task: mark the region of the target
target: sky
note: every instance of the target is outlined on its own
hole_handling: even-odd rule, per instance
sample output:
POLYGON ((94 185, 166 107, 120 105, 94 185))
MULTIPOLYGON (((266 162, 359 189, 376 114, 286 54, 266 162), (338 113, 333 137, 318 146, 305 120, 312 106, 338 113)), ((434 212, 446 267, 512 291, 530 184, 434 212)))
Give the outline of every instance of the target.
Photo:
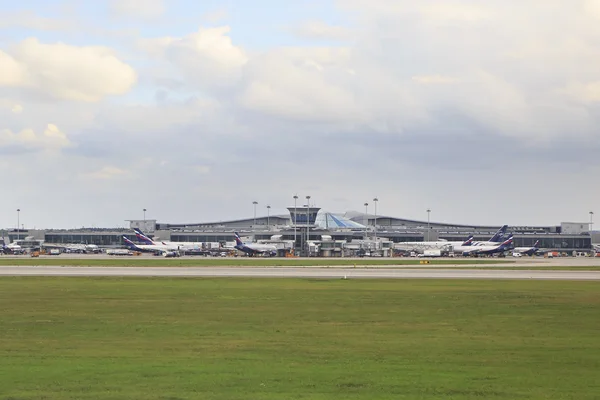
POLYGON ((187 0, 26 0, 0 3, 0 167, 4 174, 0 211, 0 228, 14 228, 18 221, 27 228, 123 227, 132 219, 148 218, 171 223, 215 221, 252 217, 257 200, 257 215, 284 214, 297 194, 301 205, 308 194, 312 204, 336 214, 351 210, 374 212, 373 199, 377 196, 377 214, 426 221, 429 208, 431 221, 483 225, 557 225, 564 221, 586 223, 600 200, 600 0, 453 0, 325 0, 297 2, 224 0, 195 2, 187 0))

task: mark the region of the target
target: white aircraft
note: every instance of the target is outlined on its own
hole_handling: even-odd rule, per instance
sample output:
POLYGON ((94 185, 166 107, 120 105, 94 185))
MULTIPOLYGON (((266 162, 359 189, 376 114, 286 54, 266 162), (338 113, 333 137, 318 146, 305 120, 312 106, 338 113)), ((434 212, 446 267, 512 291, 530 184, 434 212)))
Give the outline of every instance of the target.
POLYGON ((447 241, 442 240, 438 241, 406 242, 401 242, 396 244, 394 248, 406 251, 416 251, 422 253, 426 250, 445 250, 460 254, 464 251, 466 247, 477 246, 485 246, 496 245, 501 243, 508 227, 508 225, 504 225, 487 241, 473 241, 473 236, 471 235, 465 242, 447 241))
POLYGON ((503 242, 505 233, 509 225, 504 225, 487 241, 472 241, 472 243, 465 245, 454 246, 452 251, 456 254, 463 254, 473 252, 473 247, 481 247, 498 246, 503 242))
POLYGON ((470 249, 466 250, 462 254, 466 256, 483 255, 489 255, 497 253, 501 253, 510 249, 513 242, 513 237, 511 234, 508 239, 501 243, 500 244, 490 245, 470 246, 470 249))
POLYGON ((124 241, 130 249, 138 251, 159 253, 167 257, 177 254, 179 250, 181 250, 179 246, 168 244, 155 244, 149 245, 145 244, 141 245, 133 242, 125 236, 122 236, 124 241))
POLYGON ((523 255, 529 255, 529 256, 533 255, 540 249, 537 247, 539 243, 539 240, 537 240, 532 247, 516 247, 513 249, 513 253, 519 253, 523 255))
POLYGON ((6 254, 10 253, 11 254, 18 254, 22 252, 23 252, 23 248, 19 245, 15 243, 11 243, 9 238, 3 237, 2 240, 2 252, 6 254))
POLYGON ((268 254, 272 256, 277 254, 277 248, 273 245, 253 243, 249 243, 247 244, 242 241, 238 233, 234 232, 236 244, 234 248, 248 254, 249 256, 253 256, 257 254, 268 254))
POLYGON ((137 239, 146 245, 157 245, 172 246, 176 246, 178 250, 191 251, 198 251, 202 250, 202 242, 180 242, 164 241, 158 242, 151 239, 146 235, 138 228, 134 228, 136 235, 137 239))
POLYGON ((485 246, 496 245, 501 243, 505 240, 504 236, 508 227, 508 225, 504 225, 487 241, 475 241, 471 244, 474 246, 485 246))
POLYGON ((445 241, 443 240, 426 242, 428 241, 418 242, 400 242, 395 245, 396 249, 407 251, 412 251, 423 252, 426 250, 443 250, 452 251, 452 249, 456 247, 467 246, 471 246, 473 239, 472 235, 467 238, 467 241, 462 241, 458 242, 454 241, 445 241))

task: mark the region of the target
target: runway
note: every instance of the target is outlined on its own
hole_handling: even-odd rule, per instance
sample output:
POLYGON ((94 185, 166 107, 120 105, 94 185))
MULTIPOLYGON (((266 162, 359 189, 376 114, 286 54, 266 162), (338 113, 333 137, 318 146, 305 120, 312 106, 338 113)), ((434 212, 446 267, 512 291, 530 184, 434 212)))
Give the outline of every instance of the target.
POLYGON ((483 269, 473 270, 454 268, 450 269, 412 268, 393 269, 381 268, 341 268, 297 267, 89 267, 67 266, 0 266, 0 276, 39 276, 120 277, 225 277, 268 278, 363 279, 477 279, 542 280, 575 280, 600 281, 600 271, 556 271, 524 270, 487 270, 483 269))

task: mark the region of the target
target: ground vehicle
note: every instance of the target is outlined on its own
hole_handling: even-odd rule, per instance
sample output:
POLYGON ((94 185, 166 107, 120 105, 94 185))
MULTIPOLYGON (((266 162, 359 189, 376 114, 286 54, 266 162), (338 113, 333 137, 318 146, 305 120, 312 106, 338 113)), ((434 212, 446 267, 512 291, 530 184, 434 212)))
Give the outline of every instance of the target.
POLYGON ((427 249, 429 250, 424 250, 424 253, 421 255, 419 256, 426 257, 441 257, 442 255, 442 250, 438 249, 427 249))

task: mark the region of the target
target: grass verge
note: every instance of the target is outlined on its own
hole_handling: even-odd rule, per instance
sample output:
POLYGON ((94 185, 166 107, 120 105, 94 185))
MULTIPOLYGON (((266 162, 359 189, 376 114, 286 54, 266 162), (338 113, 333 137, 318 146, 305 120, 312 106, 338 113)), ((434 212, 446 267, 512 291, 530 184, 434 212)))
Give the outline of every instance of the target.
POLYGON ((599 317, 600 284, 591 282, 521 281, 348 280, 64 278, 0 277, 0 398, 5 399, 332 399, 543 399, 554 398, 599 399, 600 385, 596 375, 600 367, 599 317))

